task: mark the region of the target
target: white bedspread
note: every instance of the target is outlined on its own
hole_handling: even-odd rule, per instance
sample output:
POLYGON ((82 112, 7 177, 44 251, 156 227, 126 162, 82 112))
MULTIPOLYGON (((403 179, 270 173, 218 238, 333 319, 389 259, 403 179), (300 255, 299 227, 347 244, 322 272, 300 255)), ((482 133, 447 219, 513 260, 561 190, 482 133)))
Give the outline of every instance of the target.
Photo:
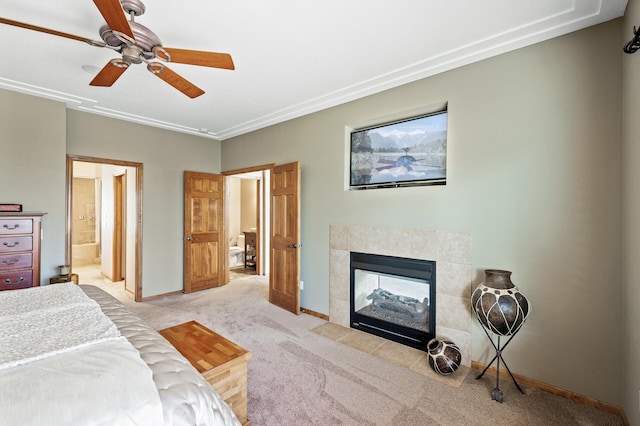
POLYGON ((85 285, 80 285, 87 295, 99 303, 103 311, 116 325, 120 331, 139 352, 141 357, 151 368, 163 408, 165 426, 240 426, 238 419, 230 408, 196 369, 162 336, 138 317, 130 312, 121 302, 97 287, 85 285))
POLYGON ((58 284, 30 289, 0 292, 0 327, 2 331, 0 351, 4 365, 0 372, 0 425, 162 425, 164 421, 161 403, 150 369, 142 360, 138 352, 118 331, 112 321, 103 314, 98 305, 86 296, 82 290, 73 284, 58 284), (15 358, 22 350, 26 350, 24 359, 15 358), (99 309, 83 309, 93 305, 99 309))
POLYGON ((35 287, 18 291, 3 292, 0 303, 0 370, 13 367, 58 354, 70 351, 108 339, 121 336, 115 325, 102 311, 98 304, 90 298, 73 283, 39 287, 35 287))

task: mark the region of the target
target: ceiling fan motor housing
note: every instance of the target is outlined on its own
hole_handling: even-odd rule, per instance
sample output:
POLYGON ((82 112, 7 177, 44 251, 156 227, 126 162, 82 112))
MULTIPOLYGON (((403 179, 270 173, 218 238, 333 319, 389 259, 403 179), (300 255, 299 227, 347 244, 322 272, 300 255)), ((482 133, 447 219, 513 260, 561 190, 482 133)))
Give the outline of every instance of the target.
MULTIPOLYGON (((150 59, 154 58, 153 47, 162 45, 160 39, 150 30, 146 27, 136 22, 128 22, 135 37, 135 45, 140 49, 142 54, 146 59, 150 59)), ((107 24, 101 26, 99 32, 102 39, 108 45, 116 48, 125 46, 128 44, 115 34, 107 24)))

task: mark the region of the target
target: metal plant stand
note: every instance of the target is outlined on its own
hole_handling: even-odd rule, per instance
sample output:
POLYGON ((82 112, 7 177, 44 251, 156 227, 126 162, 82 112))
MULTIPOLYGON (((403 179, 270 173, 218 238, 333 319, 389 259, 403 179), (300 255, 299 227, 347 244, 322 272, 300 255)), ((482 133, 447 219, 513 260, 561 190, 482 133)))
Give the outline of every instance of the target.
POLYGON ((490 341, 496 352, 495 356, 479 375, 475 378, 478 379, 482 378, 485 373, 493 363, 497 361, 496 378, 496 386, 491 393, 492 400, 502 403, 503 401, 503 394, 499 387, 500 369, 501 360, 503 364, 518 390, 524 395, 524 392, 517 382, 503 358, 502 353, 503 351, 517 333, 517 331, 509 336, 508 340, 501 346, 500 340, 501 336, 497 334, 497 343, 494 341, 486 327, 481 321, 479 321, 482 328, 490 341))
POLYGON ((492 364, 497 360, 496 387, 491 391, 492 400, 503 403, 503 394, 499 387, 500 369, 501 362, 503 363, 519 392, 524 393, 504 360, 502 353, 512 339, 518 332, 528 316, 531 308, 529 301, 515 286, 510 279, 511 271, 492 269, 485 269, 485 282, 478 285, 472 294, 472 308, 481 326, 495 350, 495 355, 491 361, 476 379, 480 379, 492 364), (501 337, 508 337, 507 341, 501 346, 501 337), (493 339, 491 333, 497 335, 497 344, 493 339))

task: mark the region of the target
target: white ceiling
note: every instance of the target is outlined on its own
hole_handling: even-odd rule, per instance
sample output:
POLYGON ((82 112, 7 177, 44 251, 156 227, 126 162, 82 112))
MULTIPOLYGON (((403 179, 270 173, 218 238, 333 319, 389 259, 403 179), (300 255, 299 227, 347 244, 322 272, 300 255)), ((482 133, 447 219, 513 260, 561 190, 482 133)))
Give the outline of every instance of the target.
MULTIPOLYGON (((232 54, 236 69, 232 71, 172 63, 170 68, 204 90, 204 95, 192 100, 148 72, 144 64, 133 66, 110 88, 88 86, 94 76, 83 70, 84 65, 101 68, 111 59, 119 56, 113 51, 65 38, 0 24, 0 87, 65 102, 71 108, 221 140, 388 89, 473 62, 616 18, 623 15, 628 0, 350 0, 301 1, 297 0, 146 0, 146 14, 135 18, 137 22, 153 30, 166 47, 224 52, 232 54)), ((97 29, 105 22, 91 0, 1 0, 0 16, 100 41, 97 29)))

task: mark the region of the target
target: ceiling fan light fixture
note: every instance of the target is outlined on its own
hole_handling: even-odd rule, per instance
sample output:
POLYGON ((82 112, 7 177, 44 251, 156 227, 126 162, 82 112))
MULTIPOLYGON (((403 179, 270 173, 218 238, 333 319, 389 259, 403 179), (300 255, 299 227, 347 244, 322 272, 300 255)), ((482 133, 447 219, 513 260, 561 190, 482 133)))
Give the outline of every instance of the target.
POLYGON ((122 50, 122 57, 124 61, 130 64, 138 64, 142 63, 144 59, 143 54, 140 49, 136 46, 125 46, 122 50))

